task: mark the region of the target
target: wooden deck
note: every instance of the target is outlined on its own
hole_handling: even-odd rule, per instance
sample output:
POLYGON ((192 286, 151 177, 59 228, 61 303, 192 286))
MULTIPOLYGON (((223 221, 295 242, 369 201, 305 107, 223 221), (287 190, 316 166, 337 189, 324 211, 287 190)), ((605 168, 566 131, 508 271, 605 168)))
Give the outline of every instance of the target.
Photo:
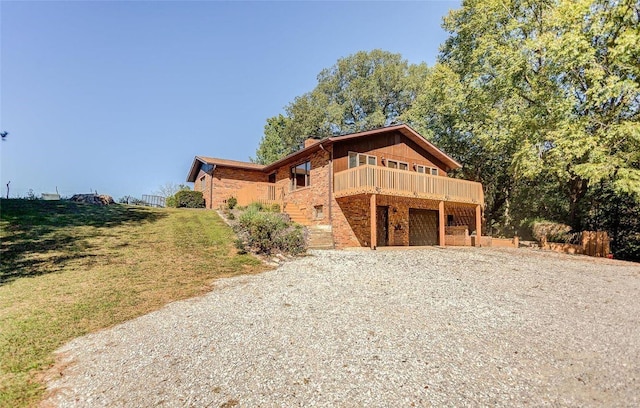
POLYGON ((436 176, 404 170, 390 169, 385 167, 369 165, 364 165, 334 174, 334 197, 342 197, 360 194, 379 194, 430 199, 434 200, 484 205, 484 196, 481 183, 440 176, 436 176))
POLYGON ((257 202, 264 205, 278 204, 282 207, 283 205, 284 193, 282 189, 272 183, 258 182, 253 183, 243 187, 237 191, 236 197, 240 206, 246 206, 254 202, 257 202))

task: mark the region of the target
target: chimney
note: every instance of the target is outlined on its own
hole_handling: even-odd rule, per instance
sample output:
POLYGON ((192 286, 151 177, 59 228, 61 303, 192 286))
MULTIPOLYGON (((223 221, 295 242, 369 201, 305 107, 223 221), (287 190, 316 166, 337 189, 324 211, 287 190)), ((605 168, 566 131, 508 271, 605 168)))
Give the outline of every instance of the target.
POLYGON ((318 142, 318 139, 311 138, 307 138, 304 142, 304 148, 306 148, 315 143, 318 142))

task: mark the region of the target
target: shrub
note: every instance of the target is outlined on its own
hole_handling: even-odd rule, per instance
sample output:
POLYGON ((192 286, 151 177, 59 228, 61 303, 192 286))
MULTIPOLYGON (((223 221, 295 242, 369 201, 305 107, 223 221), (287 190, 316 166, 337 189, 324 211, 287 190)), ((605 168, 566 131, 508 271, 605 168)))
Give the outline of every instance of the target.
POLYGON ((167 206, 175 207, 180 208, 203 208, 205 203, 203 198, 202 192, 198 191, 185 190, 181 190, 171 197, 167 198, 167 206))
POLYGON ((552 242, 570 242, 573 238, 574 234, 571 234, 571 227, 567 225, 549 221, 536 221, 532 223, 532 233, 534 238, 539 242, 547 241, 552 242))
POLYGON ((264 206, 261 203, 257 202, 251 202, 247 207, 247 211, 262 211, 264 210, 264 206))
POLYGON ((245 243, 242 239, 238 238, 234 241, 234 244, 236 248, 238 251, 238 253, 242 255, 247 253, 245 243))
POLYGON ((227 208, 230 210, 234 209, 236 207, 237 203, 237 198, 233 197, 231 197, 227 199, 227 208))
POLYGON ((296 255, 303 253, 306 249, 306 242, 302 227, 298 225, 290 226, 276 237, 275 245, 284 252, 296 255))
POLYGON ((285 219, 284 214, 261 211, 262 205, 252 205, 239 217, 237 231, 241 242, 254 249, 258 253, 270 254, 273 250, 279 250, 287 253, 296 254, 302 253, 306 250, 304 235, 300 226, 293 226, 285 219))

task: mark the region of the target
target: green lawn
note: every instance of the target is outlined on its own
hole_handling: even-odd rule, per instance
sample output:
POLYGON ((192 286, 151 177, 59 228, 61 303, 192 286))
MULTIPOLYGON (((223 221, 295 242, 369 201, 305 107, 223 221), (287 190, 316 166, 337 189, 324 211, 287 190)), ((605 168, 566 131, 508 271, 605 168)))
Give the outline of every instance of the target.
POLYGON ((118 205, 104 207, 61 201, 0 200, 0 393, 0 407, 33 406, 41 400, 44 390, 42 380, 43 373, 53 364, 53 351, 72 338, 125 321, 159 308, 169 302, 198 295, 210 290, 214 278, 263 271, 259 261, 249 255, 238 255, 233 247, 233 233, 214 212, 202 210, 156 209, 118 205))

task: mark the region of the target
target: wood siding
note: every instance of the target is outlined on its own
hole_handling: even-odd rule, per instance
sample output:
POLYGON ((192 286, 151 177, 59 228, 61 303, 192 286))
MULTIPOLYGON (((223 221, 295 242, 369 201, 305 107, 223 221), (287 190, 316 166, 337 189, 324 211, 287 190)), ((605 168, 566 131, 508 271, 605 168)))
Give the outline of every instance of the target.
POLYGON ((432 155, 414 142, 399 132, 376 135, 364 138, 341 142, 334 145, 334 172, 340 172, 348 169, 348 154, 350 151, 359 153, 363 153, 377 157, 378 166, 386 166, 382 162, 382 158, 399 161, 408 162, 410 170, 415 172, 414 165, 422 165, 438 169, 438 176, 446 176, 445 165, 432 155))

